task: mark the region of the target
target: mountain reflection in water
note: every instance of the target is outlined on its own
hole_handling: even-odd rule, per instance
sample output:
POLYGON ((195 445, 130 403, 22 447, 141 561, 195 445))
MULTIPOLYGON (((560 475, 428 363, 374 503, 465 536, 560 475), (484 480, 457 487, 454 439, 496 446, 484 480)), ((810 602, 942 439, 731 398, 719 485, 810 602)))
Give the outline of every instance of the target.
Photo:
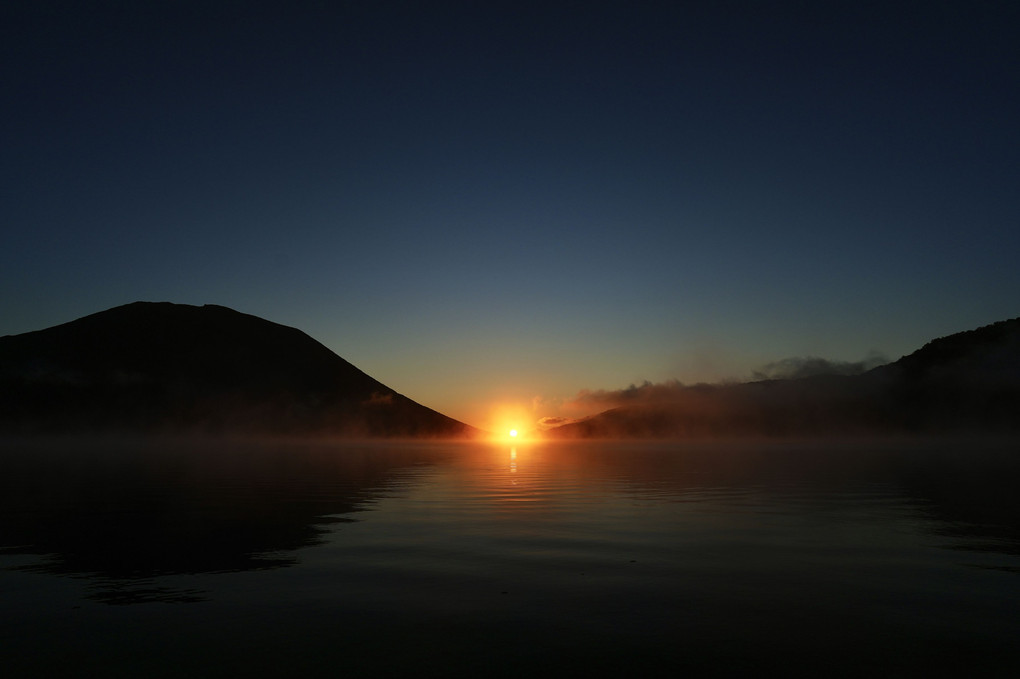
POLYGON ((1014 490, 1020 468, 1015 446, 962 443, 874 445, 817 444, 516 443, 512 445, 413 443, 255 445, 166 442, 155 445, 4 445, 0 462, 0 628, 12 676, 76 670, 114 676, 330 673, 509 676, 551 667, 566 677, 617 671, 651 676, 777 671, 800 675, 920 674, 953 671, 1006 676, 1020 669, 1011 647, 1020 625, 1020 503, 1014 490))
POLYGON ((150 586, 154 577, 170 575, 233 572, 291 566, 297 563, 296 550, 321 543, 332 525, 356 520, 352 515, 371 503, 372 493, 398 468, 425 463, 441 455, 439 450, 408 446, 395 451, 368 444, 356 446, 175 443, 58 446, 25 445, 6 452, 0 462, 0 554, 40 554, 43 558, 17 568, 32 572, 87 576, 95 586, 91 597, 110 603, 201 601, 202 592, 150 586))

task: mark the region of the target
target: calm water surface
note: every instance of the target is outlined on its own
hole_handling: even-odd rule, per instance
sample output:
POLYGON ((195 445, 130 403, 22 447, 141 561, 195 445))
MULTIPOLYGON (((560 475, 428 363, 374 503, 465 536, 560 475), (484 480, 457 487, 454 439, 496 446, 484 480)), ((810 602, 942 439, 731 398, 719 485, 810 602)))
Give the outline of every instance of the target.
POLYGON ((771 671, 803 676, 1017 675, 1020 665, 1020 532, 1020 449, 957 443, 920 445, 788 444, 550 444, 194 445, 4 445, 0 450, 0 642, 5 676, 237 676, 505 676, 540 673, 573 676, 735 675, 771 671))

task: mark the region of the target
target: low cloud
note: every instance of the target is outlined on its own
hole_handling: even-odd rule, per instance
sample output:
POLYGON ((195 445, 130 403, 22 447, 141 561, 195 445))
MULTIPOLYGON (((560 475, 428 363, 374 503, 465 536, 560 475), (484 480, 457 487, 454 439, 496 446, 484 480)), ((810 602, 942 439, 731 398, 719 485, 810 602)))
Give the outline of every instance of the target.
POLYGON ((669 380, 662 383, 653 383, 645 381, 639 385, 632 384, 625 389, 613 390, 582 390, 574 397, 565 403, 565 407, 571 410, 590 411, 594 408, 605 409, 627 405, 634 405, 650 403, 668 403, 673 402, 681 398, 686 390, 690 389, 677 380, 669 380))
POLYGON ((792 357, 769 363, 752 373, 752 378, 757 381, 775 379, 798 379, 808 377, 824 375, 841 375, 846 376, 859 374, 888 362, 888 358, 873 352, 863 360, 854 362, 834 361, 817 357, 792 357))
POLYGON ((537 425, 540 430, 544 430, 552 428, 573 422, 574 420, 564 417, 551 416, 549 417, 544 417, 538 420, 537 425))
POLYGON ((882 406, 873 400, 871 383, 843 379, 887 362, 883 357, 874 354, 858 362, 843 362, 811 357, 786 359, 767 364, 754 373, 754 382, 685 385, 676 379, 655 383, 647 381, 616 390, 583 390, 564 403, 562 412, 571 417, 543 418, 539 428, 550 431, 567 424, 564 432, 580 432, 584 435, 608 437, 657 436, 702 437, 759 435, 791 435, 795 433, 844 430, 866 426, 881 414, 876 409, 882 406), (827 376, 832 379, 806 380, 801 378, 827 376))
MULTIPOLYGON (((564 409, 571 412, 588 414, 617 407, 644 405, 675 405, 688 402, 695 397, 705 397, 711 394, 730 391, 729 387, 738 386, 732 383, 686 385, 678 380, 667 380, 659 383, 644 382, 615 390, 582 390, 563 404, 564 409)), ((829 375, 836 376, 856 375, 888 362, 885 357, 877 353, 872 353, 863 360, 854 362, 837 361, 815 357, 792 357, 769 363, 752 373, 753 381, 774 380, 793 380, 808 377, 829 375)))

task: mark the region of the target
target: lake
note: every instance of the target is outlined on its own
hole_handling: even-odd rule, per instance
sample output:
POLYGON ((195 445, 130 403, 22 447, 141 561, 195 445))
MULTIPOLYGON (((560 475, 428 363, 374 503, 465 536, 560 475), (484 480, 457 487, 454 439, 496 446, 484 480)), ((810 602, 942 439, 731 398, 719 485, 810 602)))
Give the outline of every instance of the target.
POLYGON ((1017 446, 961 442, 688 444, 683 443, 347 444, 166 442, 157 443, 4 444, 0 453, 0 647, 4 676, 535 676, 656 676, 782 673, 787 676, 936 675, 1018 676, 1020 660, 1020 451, 1017 446))

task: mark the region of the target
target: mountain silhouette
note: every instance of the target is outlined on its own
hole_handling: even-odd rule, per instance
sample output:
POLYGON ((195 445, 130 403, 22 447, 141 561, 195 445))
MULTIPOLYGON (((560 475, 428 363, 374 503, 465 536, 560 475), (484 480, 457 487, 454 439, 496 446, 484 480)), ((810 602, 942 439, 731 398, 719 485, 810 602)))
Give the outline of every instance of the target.
POLYGON ((387 441, 323 441, 312 439, 281 441, 188 440, 188 445, 161 437, 117 439, 82 437, 71 440, 36 437, 5 444, 0 460, 0 555, 33 555, 11 570, 84 577, 90 581, 89 598, 113 604, 196 601, 203 593, 164 584, 157 587, 151 578, 174 574, 218 573, 285 568, 301 562, 297 550, 321 543, 340 524, 356 521, 386 492, 387 484, 404 470, 437 464, 458 448, 442 443, 391 444, 387 441))
POLYGON ((0 338, 0 431, 18 434, 52 434, 103 431, 324 435, 351 437, 455 437, 476 434, 477 430, 419 404, 375 380, 299 330, 220 306, 135 302, 43 330, 0 338))
POLYGON ((545 430, 546 438, 689 438, 968 434, 1013 435, 1020 433, 1020 317, 933 340, 911 354, 858 375, 819 375, 790 379, 774 379, 727 385, 653 385, 623 391, 625 403, 590 417, 545 430))

